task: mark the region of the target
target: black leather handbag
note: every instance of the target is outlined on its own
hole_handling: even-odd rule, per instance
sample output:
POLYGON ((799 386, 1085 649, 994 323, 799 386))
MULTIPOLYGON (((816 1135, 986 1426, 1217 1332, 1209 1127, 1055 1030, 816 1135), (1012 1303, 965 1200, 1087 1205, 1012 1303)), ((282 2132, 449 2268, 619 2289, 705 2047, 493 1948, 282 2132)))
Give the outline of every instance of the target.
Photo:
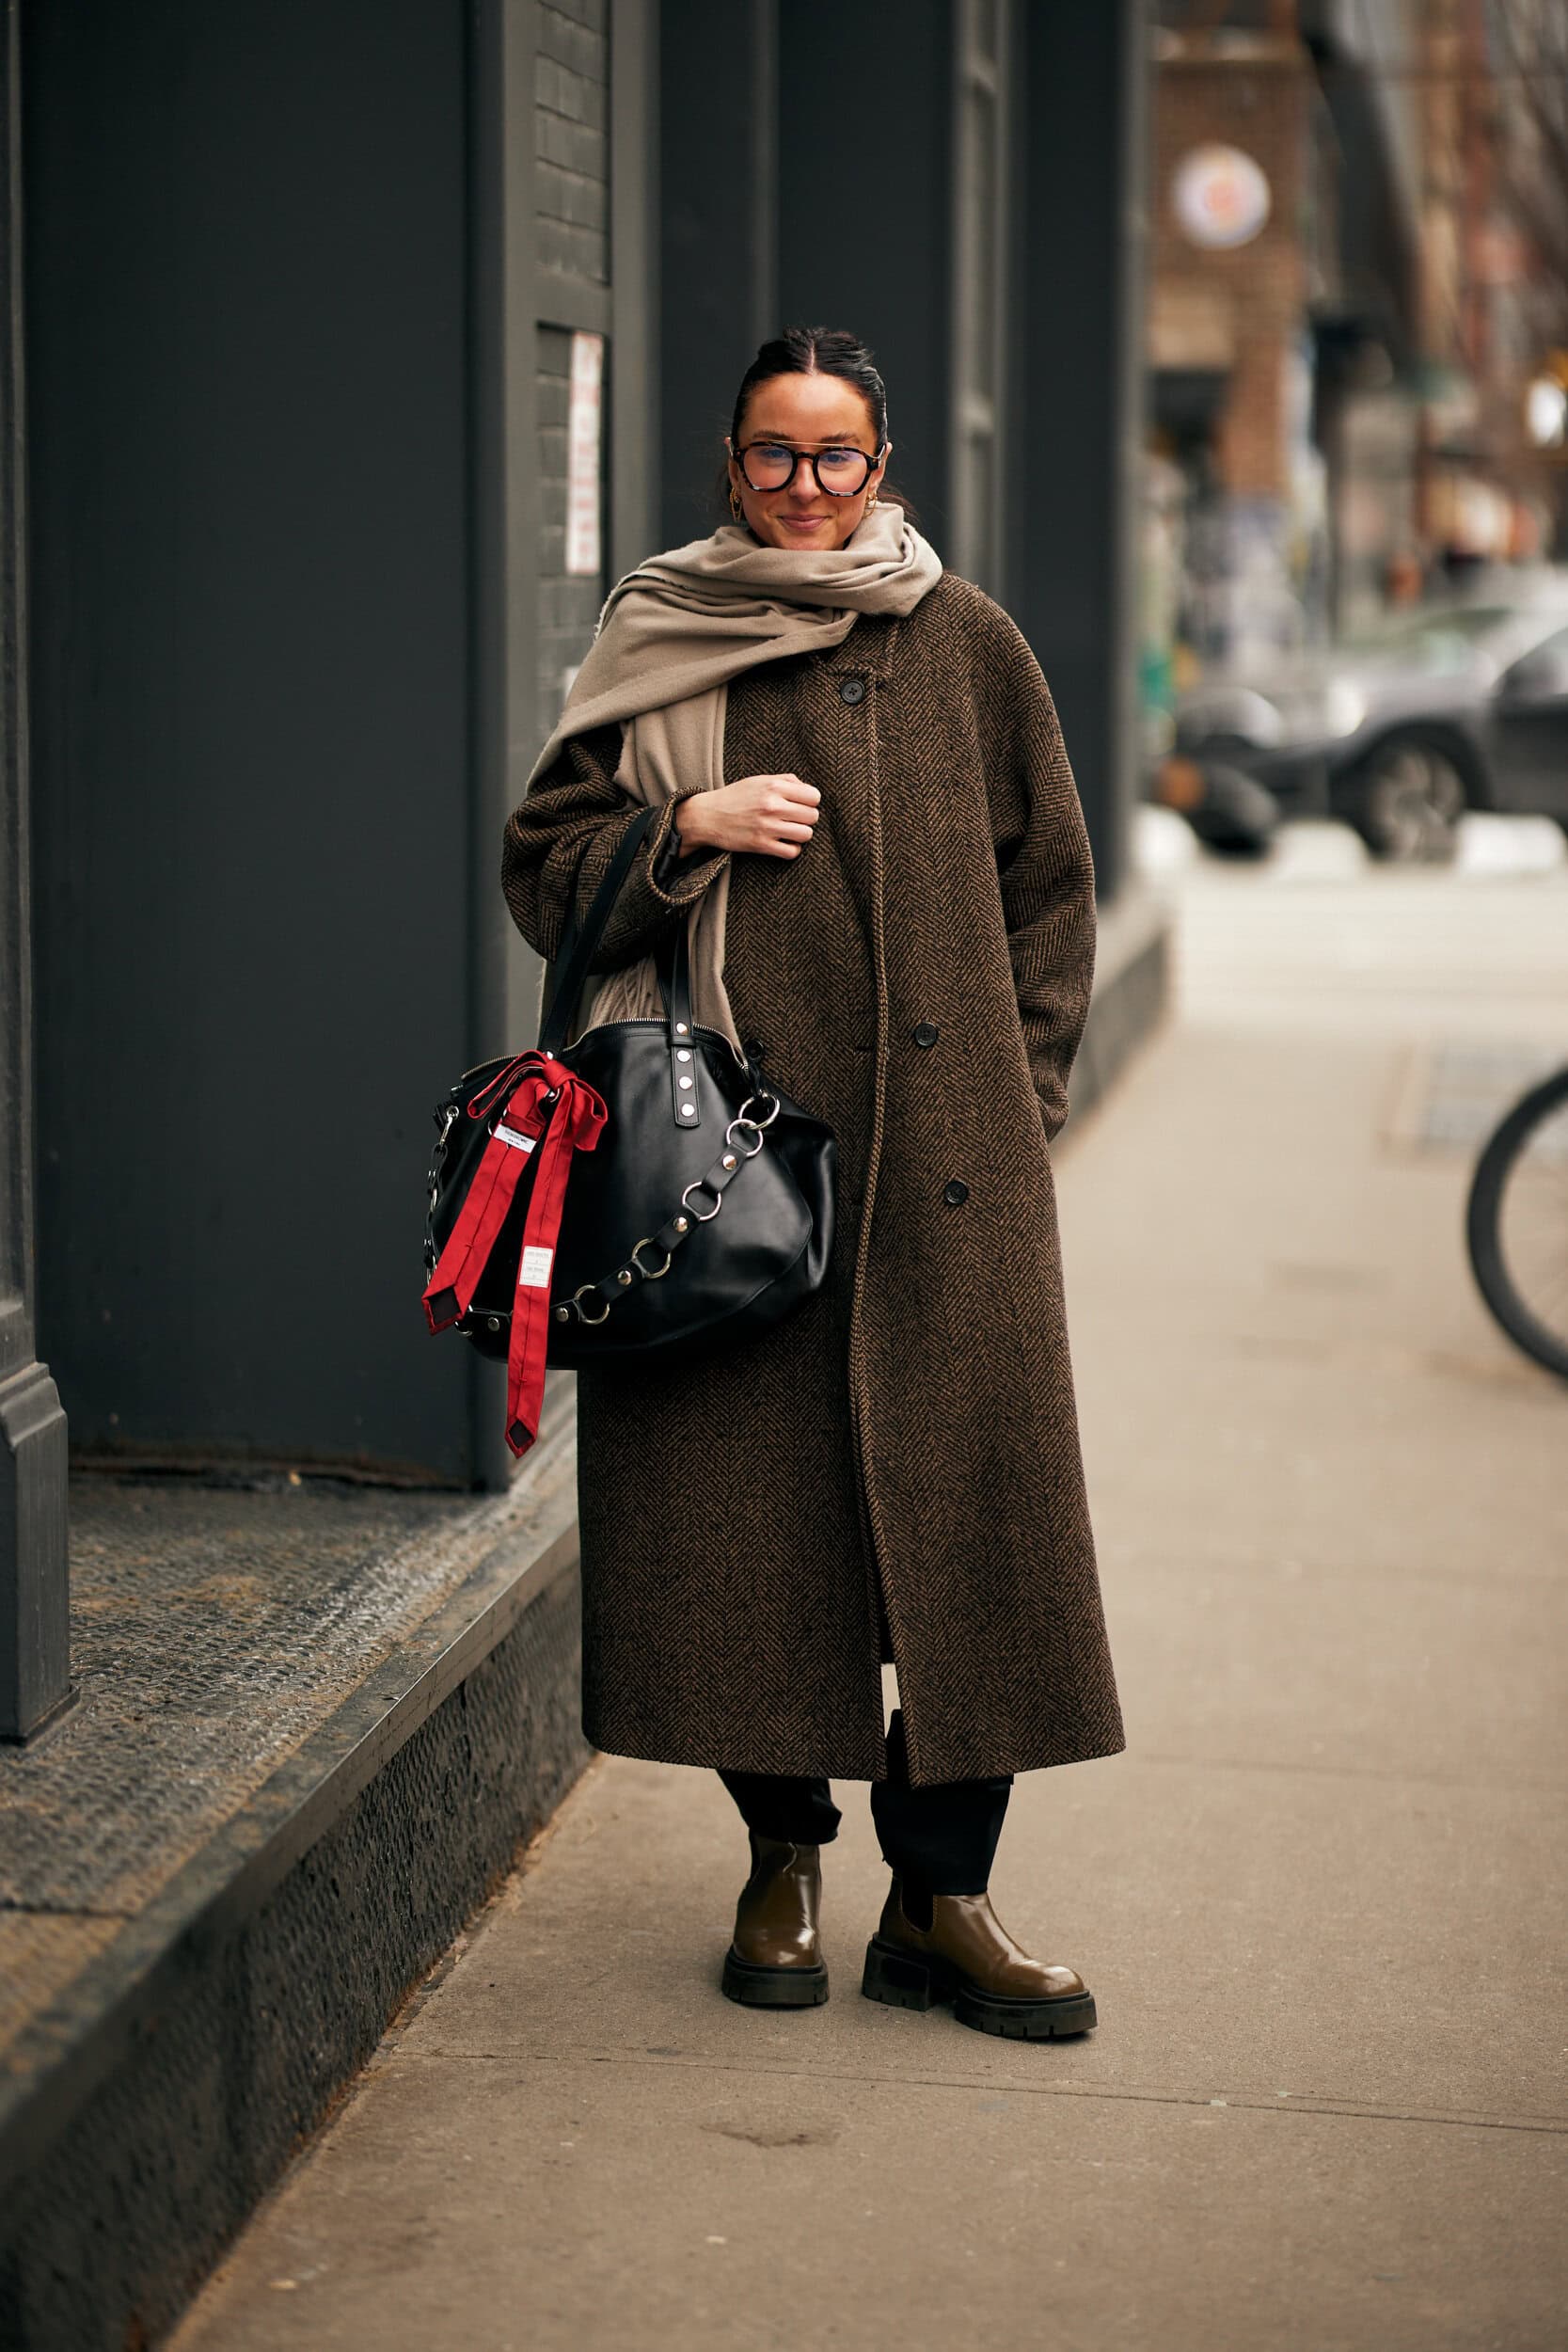
POLYGON ((484 1063, 467 1073, 436 1106, 437 1142, 427 1186, 426 1310, 434 1329, 455 1325, 483 1354, 518 1360, 513 1327, 518 1297, 548 1281, 547 1361, 577 1369, 656 1352, 669 1359, 727 1346, 777 1321, 823 1283, 832 1246, 835 1146, 832 1129, 801 1109, 717 1032, 693 1025, 687 923, 681 921, 659 972, 662 1016, 608 1023, 566 1041, 612 908, 657 812, 650 808, 629 829, 583 920, 562 945, 553 993, 535 1052, 484 1063), (539 1186, 548 1181, 550 1124, 567 1115, 569 1097, 581 1126, 604 1113, 596 1139, 557 1152, 565 1194, 548 1252, 542 1247, 539 1186), (470 1279, 454 1291, 436 1282, 467 1205, 470 1279), (469 1203, 486 1168, 515 1184, 504 1211, 491 1205, 486 1227, 469 1203), (516 1105, 536 1104, 531 1135, 516 1105))

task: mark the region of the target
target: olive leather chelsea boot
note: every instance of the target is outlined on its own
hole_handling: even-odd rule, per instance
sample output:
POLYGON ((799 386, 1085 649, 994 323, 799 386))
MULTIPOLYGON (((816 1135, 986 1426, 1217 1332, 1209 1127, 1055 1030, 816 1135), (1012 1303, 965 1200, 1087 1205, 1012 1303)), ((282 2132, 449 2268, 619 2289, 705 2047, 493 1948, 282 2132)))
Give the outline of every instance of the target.
POLYGON ((1095 2000, 1074 1970, 1036 1962, 1012 1940, 996 1917, 988 1894, 927 1897, 922 1904, 911 1890, 908 1910, 899 1879, 895 1876, 877 1932, 868 1945, 862 1990, 866 1997, 887 2005, 920 2010, 949 2001, 959 2023, 999 2037, 1033 2040, 1076 2036, 1096 2026, 1095 2000))
POLYGON ((813 2007, 827 2001, 829 1991, 828 1972, 821 1954, 818 1931, 821 1877, 819 1846, 769 1838, 751 1832, 752 1871, 738 1900, 734 1939, 724 1960, 721 1988, 729 1998, 745 2005, 777 2008, 813 2007))

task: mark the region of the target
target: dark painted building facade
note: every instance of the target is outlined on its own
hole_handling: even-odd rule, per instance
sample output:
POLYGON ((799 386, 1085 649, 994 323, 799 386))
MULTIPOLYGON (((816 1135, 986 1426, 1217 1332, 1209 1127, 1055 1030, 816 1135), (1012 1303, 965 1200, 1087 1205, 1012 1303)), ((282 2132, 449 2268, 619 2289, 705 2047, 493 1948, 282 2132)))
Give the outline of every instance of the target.
POLYGON ((491 1370, 424 1333, 417 1297, 430 1103, 458 1069, 528 1037, 538 972, 507 924, 497 881, 500 832, 614 577, 652 548, 705 531, 729 397, 757 341, 786 318, 852 326, 876 346, 889 384, 895 470, 941 552, 1015 612, 1057 691, 1109 903, 1119 891, 1134 750, 1129 556, 1135 458, 1143 28, 1134 0, 8 0, 5 347, 0 357, 5 941, 0 1030, 7 1139, 0 1172, 0 1730, 27 1730, 63 1691, 64 1428, 84 1455, 180 1463, 227 1454, 483 1486, 506 1477, 491 1370))

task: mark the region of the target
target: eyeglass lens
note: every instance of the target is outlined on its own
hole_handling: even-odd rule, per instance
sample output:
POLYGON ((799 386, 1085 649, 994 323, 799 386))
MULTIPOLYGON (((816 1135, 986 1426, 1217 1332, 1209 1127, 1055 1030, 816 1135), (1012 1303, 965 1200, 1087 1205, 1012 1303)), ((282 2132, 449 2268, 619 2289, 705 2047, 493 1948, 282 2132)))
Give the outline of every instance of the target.
POLYGON ((839 497, 853 496, 864 485, 875 459, 855 448, 830 448, 817 453, 798 452, 788 446, 763 442, 750 445, 741 453, 741 468, 751 487, 761 492, 784 488, 794 478, 799 464, 810 466, 819 487, 827 495, 839 497))

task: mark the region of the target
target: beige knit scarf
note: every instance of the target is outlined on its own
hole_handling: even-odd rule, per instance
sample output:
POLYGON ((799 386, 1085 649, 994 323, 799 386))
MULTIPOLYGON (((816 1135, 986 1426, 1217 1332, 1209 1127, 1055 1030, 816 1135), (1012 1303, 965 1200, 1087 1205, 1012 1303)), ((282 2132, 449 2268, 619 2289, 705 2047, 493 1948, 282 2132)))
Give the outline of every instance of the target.
MULTIPOLYGON (((760 545, 744 527, 726 525, 709 537, 647 560, 613 588, 560 722, 533 769, 531 784, 552 766, 567 739, 617 722, 625 728, 616 781, 631 798, 657 806, 679 793, 722 786, 726 702, 729 680, 762 663, 838 646, 861 614, 908 614, 941 576, 941 559, 896 505, 873 506, 844 548, 799 552, 760 545)), ((729 868, 698 899, 689 920, 694 1018, 740 1044, 722 979, 729 868)), ((653 959, 610 974, 595 994, 587 1025, 657 1014, 660 1003, 653 959)), ((831 778, 805 778, 827 791, 831 778)))

